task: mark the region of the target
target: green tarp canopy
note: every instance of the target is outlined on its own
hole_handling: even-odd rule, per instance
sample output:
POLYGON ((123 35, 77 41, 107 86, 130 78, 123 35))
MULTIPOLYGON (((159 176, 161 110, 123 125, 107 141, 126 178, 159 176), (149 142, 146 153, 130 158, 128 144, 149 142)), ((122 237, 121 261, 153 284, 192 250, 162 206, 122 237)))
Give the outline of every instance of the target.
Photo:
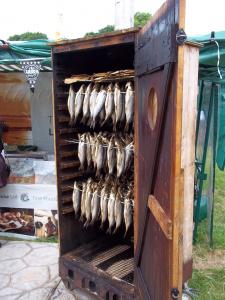
POLYGON ((197 36, 192 38, 191 39, 204 45, 200 50, 199 67, 199 80, 208 80, 214 82, 219 83, 221 87, 220 91, 219 104, 219 116, 217 150, 216 161, 218 166, 220 170, 224 170, 225 166, 225 30, 220 32, 215 32, 215 41, 211 39, 211 34, 201 36, 197 36), (222 77, 221 79, 218 70, 218 62, 219 64, 219 69, 222 77), (214 42, 217 41, 218 45, 214 42), (219 51, 219 58, 218 55, 218 49, 219 51))
POLYGON ((19 63, 20 61, 26 59, 41 59, 42 61, 42 66, 51 66, 51 47, 47 44, 51 41, 47 40, 30 40, 32 41, 5 42, 8 44, 5 44, 0 42, 0 65, 20 64, 19 63))

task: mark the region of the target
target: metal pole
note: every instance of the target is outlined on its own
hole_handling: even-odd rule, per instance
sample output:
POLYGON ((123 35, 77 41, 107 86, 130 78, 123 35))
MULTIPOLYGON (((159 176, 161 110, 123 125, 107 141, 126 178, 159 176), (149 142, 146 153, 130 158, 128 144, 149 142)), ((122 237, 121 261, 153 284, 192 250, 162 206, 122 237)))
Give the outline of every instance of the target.
POLYGON ((194 243, 196 242, 197 236, 197 230, 199 222, 200 214, 201 194, 202 196, 203 183, 206 178, 205 170, 205 166, 209 137, 211 119, 213 108, 214 87, 214 86, 213 82, 212 84, 211 82, 210 99, 208 109, 207 123, 205 137, 203 151, 203 156, 200 164, 200 171, 201 172, 197 171, 197 181, 199 181, 199 187, 197 195, 197 200, 196 198, 197 203, 194 214, 194 222, 195 222, 193 238, 194 238, 194 243))

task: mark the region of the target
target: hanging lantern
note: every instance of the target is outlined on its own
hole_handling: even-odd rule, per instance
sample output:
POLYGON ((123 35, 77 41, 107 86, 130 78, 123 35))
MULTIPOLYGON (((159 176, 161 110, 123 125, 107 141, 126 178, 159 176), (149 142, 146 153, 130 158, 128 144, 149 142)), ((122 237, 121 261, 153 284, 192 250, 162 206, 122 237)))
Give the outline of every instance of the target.
POLYGON ((29 84, 30 88, 33 94, 36 82, 38 78, 41 67, 41 60, 24 60, 20 62, 21 66, 22 69, 24 73, 29 84))

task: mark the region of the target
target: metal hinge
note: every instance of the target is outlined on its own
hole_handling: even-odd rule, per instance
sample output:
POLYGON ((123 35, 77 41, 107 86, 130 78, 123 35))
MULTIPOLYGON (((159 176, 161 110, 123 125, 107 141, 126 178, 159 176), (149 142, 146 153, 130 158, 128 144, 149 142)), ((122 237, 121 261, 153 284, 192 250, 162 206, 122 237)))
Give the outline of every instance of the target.
POLYGON ((187 36, 184 30, 183 29, 179 29, 177 33, 176 34, 176 41, 178 45, 183 45, 187 39, 187 36))
POLYGON ((178 299, 179 297, 179 292, 178 288, 173 288, 171 291, 171 295, 172 299, 178 299))

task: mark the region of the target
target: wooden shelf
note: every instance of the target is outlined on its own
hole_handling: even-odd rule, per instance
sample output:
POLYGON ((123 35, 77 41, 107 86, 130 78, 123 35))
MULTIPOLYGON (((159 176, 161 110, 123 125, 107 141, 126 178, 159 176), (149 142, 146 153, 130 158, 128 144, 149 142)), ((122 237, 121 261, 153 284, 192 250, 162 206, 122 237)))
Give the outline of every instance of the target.
POLYGON ((62 208, 62 214, 66 214, 74 212, 74 209, 72 205, 71 206, 65 207, 62 208))
POLYGON ((60 159, 61 158, 76 157, 78 155, 78 151, 74 150, 75 151, 61 151, 60 155, 60 159))
POLYGON ((61 175, 60 176, 62 181, 70 180, 71 179, 75 179, 84 175, 84 172, 82 171, 76 171, 78 172, 73 172, 61 173, 61 175))
POLYGON ((65 169, 74 167, 78 167, 80 166, 80 162, 78 160, 76 161, 71 160, 73 161, 61 161, 60 163, 60 167, 61 169, 65 169))

